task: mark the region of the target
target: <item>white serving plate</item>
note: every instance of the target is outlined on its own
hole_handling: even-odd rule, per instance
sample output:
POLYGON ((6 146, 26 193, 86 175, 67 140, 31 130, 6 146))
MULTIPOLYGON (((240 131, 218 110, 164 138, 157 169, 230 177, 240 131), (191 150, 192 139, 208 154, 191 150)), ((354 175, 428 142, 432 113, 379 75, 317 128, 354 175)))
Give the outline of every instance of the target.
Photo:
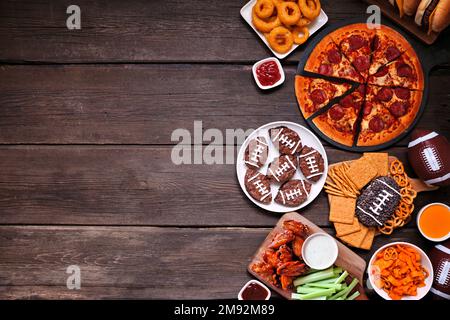
POLYGON ((421 256, 421 263, 427 270, 429 274, 425 281, 425 286, 417 289, 417 296, 405 296, 400 300, 419 300, 423 298, 430 290, 432 285, 434 276, 433 269, 431 262, 429 258, 422 249, 415 245, 411 243, 403 242, 393 242, 385 245, 376 250, 372 256, 369 262, 367 270, 370 284, 377 294, 386 300, 392 300, 386 292, 382 289, 378 288, 375 284, 375 280, 374 276, 372 272, 372 266, 378 253, 388 247, 393 246, 398 244, 411 247, 418 251, 421 256))
MULTIPOLYGON (((285 213, 298 210, 306 206, 314 200, 319 194, 324 186, 328 170, 328 162, 325 150, 319 139, 308 129, 296 123, 284 121, 278 121, 263 125, 249 135, 242 145, 238 153, 236 164, 236 170, 240 186, 247 197, 258 206, 266 210, 274 212, 285 213), (273 159, 279 156, 279 153, 275 146, 271 142, 268 130, 280 126, 285 126, 297 132, 301 138, 302 144, 313 148, 320 152, 324 160, 324 173, 317 182, 312 182, 311 190, 308 199, 298 207, 292 207, 284 206, 273 201, 269 204, 264 204, 252 198, 246 190, 244 180, 247 167, 244 162, 244 153, 249 141, 259 136, 263 136, 268 141, 269 149, 267 161, 263 167, 258 171, 266 175, 268 166, 273 159)), ((272 200, 277 194, 281 183, 271 183, 272 200)), ((292 179, 305 179, 299 168, 292 179)))
MULTIPOLYGON (((264 36, 264 34, 259 31, 253 26, 252 21, 252 9, 257 0, 250 0, 247 4, 242 7, 240 13, 243 18, 253 29, 272 52, 278 59, 283 59, 295 50, 299 45, 295 44, 292 47, 288 52, 282 54, 275 51, 270 47, 268 42, 264 36)), ((323 26, 327 23, 328 17, 322 9, 319 16, 308 26, 310 37, 316 32, 323 26)), ((304 42, 307 43, 308 41, 304 42)))

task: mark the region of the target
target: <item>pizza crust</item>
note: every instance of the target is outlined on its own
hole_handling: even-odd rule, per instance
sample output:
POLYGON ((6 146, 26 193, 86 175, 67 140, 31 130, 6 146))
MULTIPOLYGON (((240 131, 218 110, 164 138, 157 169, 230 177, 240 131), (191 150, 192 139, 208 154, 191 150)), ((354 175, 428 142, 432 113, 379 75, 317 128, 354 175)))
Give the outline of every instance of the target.
POLYGON ((321 116, 319 116, 315 118, 314 117, 313 122, 320 131, 325 135, 335 141, 339 143, 350 147, 353 145, 354 135, 355 134, 344 133, 337 130, 332 126, 328 123, 328 121, 321 116))

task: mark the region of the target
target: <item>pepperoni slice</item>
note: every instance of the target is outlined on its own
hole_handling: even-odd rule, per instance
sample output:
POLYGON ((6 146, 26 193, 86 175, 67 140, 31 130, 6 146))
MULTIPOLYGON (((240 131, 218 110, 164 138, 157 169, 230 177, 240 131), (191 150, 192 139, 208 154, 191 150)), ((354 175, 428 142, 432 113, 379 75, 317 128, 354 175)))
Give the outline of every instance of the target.
POLYGON ((344 97, 340 102, 340 103, 344 108, 353 107, 354 103, 353 97, 350 95, 348 95, 344 97))
POLYGON ((328 75, 328 76, 332 74, 332 67, 328 64, 321 64, 319 67, 318 71, 319 73, 324 75, 328 75))
POLYGON ((366 103, 364 106, 363 111, 363 115, 366 116, 370 114, 372 109, 372 105, 370 103, 366 103))
POLYGON ((357 70, 361 72, 366 71, 370 66, 370 61, 369 56, 358 56, 353 62, 357 70))
POLYGON ((364 85, 359 85, 357 89, 355 90, 363 96, 365 95, 365 91, 366 89, 364 85))
POLYGON ((387 102, 391 100, 393 96, 393 90, 389 88, 385 88, 385 87, 381 89, 380 89, 377 94, 376 96, 378 100, 385 102, 387 102))
POLYGON ((387 66, 384 66, 380 68, 374 75, 376 77, 381 77, 385 76, 388 72, 388 70, 387 66))
POLYGON ((311 100, 316 104, 320 104, 324 103, 327 99, 327 97, 325 91, 321 89, 314 89, 310 94, 311 100))
POLYGON ((352 51, 358 50, 360 48, 364 46, 365 41, 363 37, 359 35, 351 35, 348 39, 349 45, 349 49, 352 51))
POLYGON ((339 51, 335 49, 332 49, 328 51, 328 59, 330 63, 336 64, 340 62, 342 57, 339 51))
POLYGON ((407 90, 409 89, 399 87, 394 90, 396 96, 400 99, 404 100, 408 100, 410 97, 410 90, 407 90))
POLYGON ((389 46, 386 50, 385 52, 385 56, 388 61, 391 61, 395 59, 400 56, 401 52, 400 51, 397 47, 393 46, 389 46))
POLYGON ((389 108, 391 114, 398 118, 406 114, 408 107, 407 109, 407 104, 403 102, 398 101, 393 103, 392 103, 390 107, 389 108))
POLYGON ((369 122, 369 126, 370 130, 374 131, 375 132, 379 132, 383 130, 385 125, 384 121, 379 117, 378 116, 374 116, 369 122))
POLYGON ((334 120, 338 120, 342 119, 344 115, 344 111, 342 107, 338 104, 336 104, 332 106, 332 107, 329 111, 330 117, 334 120))
POLYGON ((409 65, 402 63, 398 64, 397 63, 396 69, 397 67, 397 75, 401 77, 408 77, 406 78, 412 77, 413 72, 411 67, 409 65))
POLYGON ((377 51, 380 46, 380 40, 378 36, 376 34, 373 39, 372 46, 372 51, 377 51))

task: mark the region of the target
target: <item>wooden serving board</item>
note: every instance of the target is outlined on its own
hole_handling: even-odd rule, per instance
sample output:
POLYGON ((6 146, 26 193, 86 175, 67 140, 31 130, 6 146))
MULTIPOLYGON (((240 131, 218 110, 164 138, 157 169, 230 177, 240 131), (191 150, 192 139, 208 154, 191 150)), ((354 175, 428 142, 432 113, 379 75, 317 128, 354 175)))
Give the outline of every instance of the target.
POLYGON ((377 5, 385 15, 403 27, 422 41, 427 44, 430 45, 435 42, 439 34, 440 33, 433 32, 429 34, 415 23, 414 19, 414 15, 410 16, 404 15, 401 19, 399 14, 398 9, 390 4, 388 0, 364 0, 365 2, 370 4, 377 5))
MULTIPOLYGON (((421 180, 419 179, 407 177, 410 182, 412 187, 417 193, 422 192, 433 191, 439 189, 439 187, 437 186, 432 186, 427 184, 421 180)), ((332 164, 329 165, 329 169, 337 165, 339 165, 345 162, 346 163, 350 164, 353 160, 348 160, 350 161, 345 161, 332 164)), ((394 156, 388 156, 389 166, 393 161, 398 160, 398 158, 394 156)))
MULTIPOLYGON (((287 220, 295 220, 309 227, 311 234, 316 233, 326 233, 325 231, 301 215, 295 212, 291 212, 283 215, 265 239, 252 259, 248 267, 248 272, 276 292, 287 299, 291 299, 292 290, 283 290, 266 281, 256 273, 251 270, 251 265, 258 262, 263 261, 263 254, 270 244, 275 235, 281 231, 282 229, 283 222, 287 220)), ((368 299, 365 293, 363 285, 363 277, 366 267, 366 262, 359 256, 339 241, 335 239, 338 245, 339 254, 337 259, 335 265, 347 270, 352 277, 356 277, 359 281, 357 288, 361 294, 356 300, 366 300, 368 299)))

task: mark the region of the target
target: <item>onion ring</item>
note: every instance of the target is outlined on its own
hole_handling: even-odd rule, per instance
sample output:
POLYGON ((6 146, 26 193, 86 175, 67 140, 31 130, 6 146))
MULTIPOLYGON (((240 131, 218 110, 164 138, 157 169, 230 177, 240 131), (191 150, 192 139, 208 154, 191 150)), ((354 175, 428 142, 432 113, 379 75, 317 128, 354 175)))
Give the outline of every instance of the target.
POLYGON ((304 17, 301 17, 297 23, 296 26, 301 27, 308 26, 311 22, 312 21, 304 17))
POLYGON ((309 37, 309 29, 305 26, 301 27, 297 27, 297 25, 292 31, 294 42, 294 43, 299 45, 304 43, 309 37), (299 32, 303 34, 303 36, 299 36, 299 32))
POLYGON ((299 7, 296 3, 292 2, 281 2, 283 3, 279 4, 277 8, 278 12, 278 16, 279 16, 282 23, 288 26, 293 25, 295 25, 301 17, 301 12, 299 7))
POLYGON ((268 37, 268 41, 273 50, 274 50, 279 53, 284 53, 288 52, 291 48, 293 44, 294 40, 291 31, 284 27, 280 26, 275 28, 270 32, 270 33, 268 37))
POLYGON ((313 20, 320 14, 321 9, 321 5, 319 0, 300 0, 298 1, 298 5, 300 8, 301 12, 303 16, 312 21, 313 20))
POLYGON ((255 8, 255 12, 258 17, 263 19, 268 18, 274 13, 275 6, 272 0, 257 0, 257 2, 254 7, 255 8))
POLYGON ((253 7, 252 14, 252 22, 256 29, 260 31, 260 32, 267 33, 269 32, 276 27, 280 26, 281 24, 280 20, 277 16, 273 16, 267 19, 262 19, 258 17, 255 11, 255 7, 253 7))

